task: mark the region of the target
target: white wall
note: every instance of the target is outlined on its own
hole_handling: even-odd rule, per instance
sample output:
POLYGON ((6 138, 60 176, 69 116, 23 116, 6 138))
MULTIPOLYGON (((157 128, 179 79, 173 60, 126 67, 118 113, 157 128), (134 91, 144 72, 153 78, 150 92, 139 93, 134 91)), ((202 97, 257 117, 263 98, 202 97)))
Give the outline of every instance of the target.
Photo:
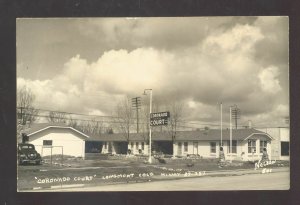
POLYGON ((141 149, 143 155, 144 154, 149 154, 149 147, 146 143, 145 141, 144 144, 144 149, 142 149, 142 142, 130 141, 128 145, 128 149, 132 150, 131 151, 131 154, 139 154, 139 149, 141 149), (133 143, 133 147, 132 148, 131 143, 133 143))
MULTIPOLYGON (((52 140, 52 146, 62 146, 63 148, 63 154, 65 155, 69 155, 79 157, 83 157, 84 159, 85 147, 85 142, 84 140, 79 138, 77 134, 73 131, 69 129, 57 128, 48 128, 50 129, 35 134, 30 136, 29 137, 29 143, 31 143, 35 145, 38 152, 43 156, 50 155, 51 153, 51 148, 47 148, 44 145, 42 150, 43 140, 52 140)), ((52 154, 62 154, 62 148, 60 147, 53 147, 52 150, 52 154)))
MULTIPOLYGON (((206 141, 194 141, 198 143, 198 147, 197 145, 198 151, 198 155, 199 155, 206 158, 217 158, 218 156, 218 142, 216 148, 216 153, 211 153, 210 150, 210 142, 206 141)), ((181 152, 182 153, 181 156, 186 156, 189 154, 197 154, 195 153, 194 152, 194 142, 192 141, 187 142, 188 144, 188 149, 186 152, 184 149, 184 145, 185 141, 182 141, 181 152)), ((179 148, 178 143, 180 142, 175 142, 174 153, 175 156, 178 156, 178 150, 179 148)))
MULTIPOLYGON (((131 150, 131 154, 139 154, 139 149, 142 149, 142 142, 137 142, 133 141, 133 147, 131 147, 131 143, 130 141, 127 148, 131 150), (136 146, 136 143, 138 143, 138 146, 136 146)), ((102 149, 102 153, 108 153, 109 151, 108 149, 109 143, 111 143, 112 147, 112 154, 116 154, 116 146, 115 148, 114 142, 107 142, 106 143, 106 149, 105 146, 105 142, 103 142, 102 149)), ((142 150, 142 154, 146 154, 150 153, 148 151, 148 146, 145 141, 144 144, 144 150, 142 150)))
POLYGON ((272 140, 271 147, 271 151, 270 151, 273 160, 289 160, 289 157, 287 156, 281 156, 281 141, 288 142, 290 141, 290 129, 288 128, 263 128, 259 129, 256 129, 265 132, 271 136, 275 140, 272 140))

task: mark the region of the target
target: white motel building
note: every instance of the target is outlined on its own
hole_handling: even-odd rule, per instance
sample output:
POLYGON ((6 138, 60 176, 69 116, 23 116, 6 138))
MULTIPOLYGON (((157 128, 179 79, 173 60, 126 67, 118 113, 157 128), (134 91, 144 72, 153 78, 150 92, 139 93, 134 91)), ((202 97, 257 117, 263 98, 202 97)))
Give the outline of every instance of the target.
MULTIPOLYGON (((37 150, 42 156, 60 154, 85 158, 90 154, 107 154, 105 153, 118 154, 148 155, 149 151, 148 139, 149 139, 148 133, 130 133, 128 141, 126 135, 121 133, 109 134, 93 135, 81 132, 73 128, 63 124, 39 123, 41 124, 33 124, 23 132, 29 137, 29 143, 34 144, 37 150)), ((268 128, 260 129, 247 128, 243 129, 232 129, 232 151, 230 154, 230 132, 227 128, 222 130, 222 142, 225 156, 234 160, 238 160, 247 161, 260 159, 262 155, 262 150, 266 147, 270 159, 275 160, 289 160, 289 128, 268 128)), ((221 129, 209 129, 198 131, 177 131, 175 136, 172 137, 170 133, 166 132, 152 132, 152 152, 157 152, 179 157, 194 155, 205 158, 218 158, 221 144, 221 129)), ((18 137, 18 142, 22 141, 21 137, 18 137)))

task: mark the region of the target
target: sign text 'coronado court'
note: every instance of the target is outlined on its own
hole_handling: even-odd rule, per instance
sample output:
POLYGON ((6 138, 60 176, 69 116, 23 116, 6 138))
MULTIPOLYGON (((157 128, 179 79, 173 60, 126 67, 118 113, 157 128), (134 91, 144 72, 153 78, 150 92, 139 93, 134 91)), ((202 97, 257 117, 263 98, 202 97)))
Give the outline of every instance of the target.
POLYGON ((170 116, 170 112, 161 112, 159 113, 151 113, 150 116, 150 125, 153 126, 168 125, 168 123, 170 116))

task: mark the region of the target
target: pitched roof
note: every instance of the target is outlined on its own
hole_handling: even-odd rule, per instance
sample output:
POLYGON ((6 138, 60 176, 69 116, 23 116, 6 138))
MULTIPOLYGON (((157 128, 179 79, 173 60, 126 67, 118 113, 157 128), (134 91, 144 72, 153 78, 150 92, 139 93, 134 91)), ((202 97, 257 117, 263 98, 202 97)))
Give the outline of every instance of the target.
MULTIPOLYGON (((188 140, 193 141, 216 140, 220 140, 221 133, 221 129, 208 129, 210 130, 192 131, 176 131, 176 141, 181 141, 188 140)), ((258 135, 262 135, 272 139, 267 133, 253 129, 236 129, 232 131, 232 140, 244 140, 251 136, 258 135)), ((91 137, 86 140, 93 141, 126 141, 126 136, 122 133, 117 133, 113 134, 91 135, 91 137)), ((172 141, 171 133, 167 132, 153 132, 152 135, 152 140, 157 141, 172 141)), ((148 137, 148 133, 130 133, 129 141, 145 141, 148 137)), ((223 140, 230 140, 230 131, 226 129, 222 131, 222 136, 223 140)))
MULTIPOLYGON (((26 128, 27 129, 22 130, 22 133, 26 133, 29 136, 34 135, 36 133, 52 128, 56 128, 69 129, 78 133, 83 136, 85 137, 83 138, 88 138, 90 137, 86 134, 67 125, 63 123, 33 123, 35 124, 31 124, 30 127, 26 128)), ((18 136, 19 139, 22 136, 18 136)))

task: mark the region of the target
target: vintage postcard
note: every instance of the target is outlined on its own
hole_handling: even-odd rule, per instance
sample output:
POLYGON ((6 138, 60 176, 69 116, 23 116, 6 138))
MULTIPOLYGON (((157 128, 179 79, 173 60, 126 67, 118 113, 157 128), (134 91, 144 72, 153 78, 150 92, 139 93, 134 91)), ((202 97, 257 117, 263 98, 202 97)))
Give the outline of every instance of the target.
POLYGON ((229 16, 225 17, 166 17, 112 18, 16 18, 17 84, 17 192, 154 191, 257 190, 290 190, 289 61, 289 18, 285 16, 229 16))

